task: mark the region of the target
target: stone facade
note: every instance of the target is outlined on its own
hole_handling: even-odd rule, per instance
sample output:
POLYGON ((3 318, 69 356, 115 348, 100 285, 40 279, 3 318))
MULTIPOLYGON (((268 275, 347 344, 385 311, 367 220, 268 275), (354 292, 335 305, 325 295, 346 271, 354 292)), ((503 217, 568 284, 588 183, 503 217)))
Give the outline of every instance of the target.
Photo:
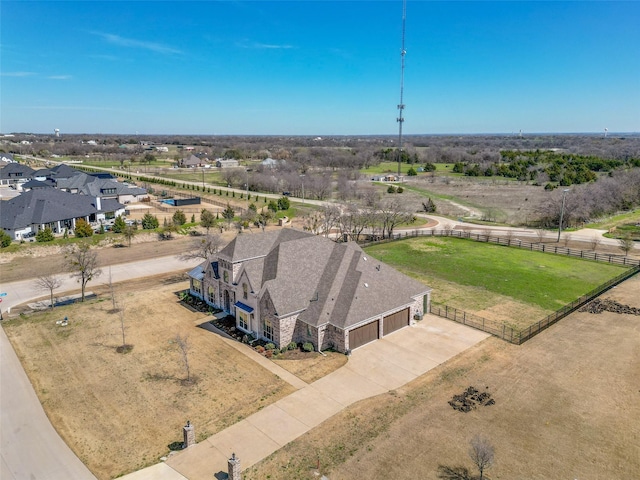
POLYGON ((189 274, 191 278, 191 292, 213 307, 220 309, 236 318, 236 327, 255 337, 270 341, 280 348, 285 347, 290 343, 312 343, 316 350, 332 349, 347 351, 349 330, 377 320, 379 324, 379 337, 383 336, 383 317, 409 307, 410 323, 427 311, 430 298, 430 289, 378 262, 371 262, 356 244, 336 244, 326 239, 286 229, 277 232, 262 234, 240 235, 219 253, 217 257, 193 269, 189 274), (411 304, 398 305, 401 298, 411 304), (315 265, 310 271, 308 265, 315 265))

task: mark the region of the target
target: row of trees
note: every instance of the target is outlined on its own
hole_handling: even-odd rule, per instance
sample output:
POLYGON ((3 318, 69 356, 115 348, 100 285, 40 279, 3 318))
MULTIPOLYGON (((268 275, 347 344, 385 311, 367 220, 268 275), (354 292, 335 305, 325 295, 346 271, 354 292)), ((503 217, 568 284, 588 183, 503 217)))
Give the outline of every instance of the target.
POLYGON ((611 176, 601 177, 597 182, 574 187, 569 192, 557 191, 550 194, 538 205, 537 209, 542 227, 558 227, 562 210, 563 196, 565 196, 565 203, 562 227, 590 222, 590 220, 613 214, 620 211, 625 211, 640 205, 640 168, 626 171, 618 171, 612 172, 611 176))
POLYGON ((364 234, 374 238, 391 238, 395 229, 400 225, 413 222, 415 218, 413 212, 409 211, 403 201, 398 198, 393 198, 374 205, 360 208, 354 204, 343 208, 333 205, 325 206, 319 211, 315 211, 304 218, 304 229, 312 233, 327 236, 336 232, 340 238, 345 238, 358 242, 364 234))

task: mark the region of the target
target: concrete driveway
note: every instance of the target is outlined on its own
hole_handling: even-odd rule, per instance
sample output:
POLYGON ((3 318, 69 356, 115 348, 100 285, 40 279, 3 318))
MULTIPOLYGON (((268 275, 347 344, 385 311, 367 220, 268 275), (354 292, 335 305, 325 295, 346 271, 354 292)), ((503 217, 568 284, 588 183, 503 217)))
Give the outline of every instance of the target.
POLYGON ((234 452, 241 461, 242 470, 248 468, 355 402, 398 388, 488 337, 486 333, 428 314, 422 321, 355 350, 345 366, 311 384, 304 386, 295 392, 198 444, 169 458, 165 464, 159 464, 123 477, 127 480, 148 480, 159 478, 170 480, 210 480, 216 473, 220 477, 227 469, 227 460, 234 452))

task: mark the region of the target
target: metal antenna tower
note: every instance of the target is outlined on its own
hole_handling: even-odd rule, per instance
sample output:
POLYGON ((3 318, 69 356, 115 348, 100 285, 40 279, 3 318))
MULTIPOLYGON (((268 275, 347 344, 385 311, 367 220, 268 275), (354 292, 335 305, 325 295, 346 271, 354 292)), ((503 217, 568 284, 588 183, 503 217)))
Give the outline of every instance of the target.
POLYGON ((403 145, 402 140, 402 132, 404 119, 403 112, 405 106, 403 102, 404 86, 405 54, 406 56, 405 43, 406 11, 406 0, 403 0, 402 27, 402 36, 401 59, 401 71, 400 94, 400 102, 397 107, 399 111, 399 116, 396 118, 399 126, 398 143, 398 176, 402 175, 401 174, 402 150, 403 145))

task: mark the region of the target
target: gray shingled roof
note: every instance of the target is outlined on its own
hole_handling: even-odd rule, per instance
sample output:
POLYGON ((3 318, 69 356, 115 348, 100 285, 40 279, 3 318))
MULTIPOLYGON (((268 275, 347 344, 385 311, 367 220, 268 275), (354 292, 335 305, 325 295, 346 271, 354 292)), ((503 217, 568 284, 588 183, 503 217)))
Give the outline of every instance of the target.
POLYGON ((0 178, 5 179, 31 179, 35 170, 29 167, 29 166, 17 163, 9 163, 4 167, 0 169, 0 178), (22 176, 17 176, 15 175, 22 172, 22 176))
POLYGON ((285 229, 268 233, 239 236, 220 252, 219 256, 237 262, 244 262, 243 266, 254 289, 260 288, 260 296, 269 294, 278 315, 282 317, 300 312, 299 319, 314 326, 330 323, 338 328, 346 329, 392 310, 396 310, 412 302, 414 297, 425 294, 430 291, 429 287, 366 255, 358 245, 352 242, 339 244, 325 238, 290 229, 285 229))
MULTIPOLYGON (((35 189, 1 203, 0 226, 7 230, 13 230, 35 224, 42 224, 57 221, 87 216, 98 212, 95 203, 95 198, 84 195, 74 194, 54 189, 35 189)), ((102 212, 114 211, 125 207, 116 201, 102 201, 102 212)))

